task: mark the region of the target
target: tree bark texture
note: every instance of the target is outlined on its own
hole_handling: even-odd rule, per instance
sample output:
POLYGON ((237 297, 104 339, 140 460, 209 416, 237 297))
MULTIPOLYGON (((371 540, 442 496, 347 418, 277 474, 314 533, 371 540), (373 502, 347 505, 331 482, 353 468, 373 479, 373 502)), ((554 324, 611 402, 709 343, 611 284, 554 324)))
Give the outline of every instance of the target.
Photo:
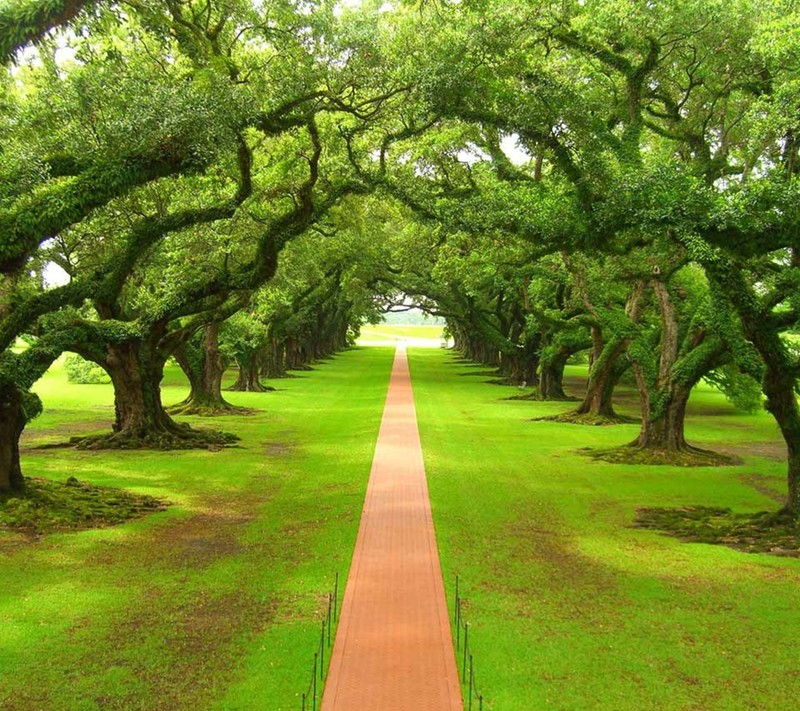
POLYGON ((800 414, 794 388, 794 378, 789 373, 778 367, 776 363, 767 363, 763 386, 764 392, 767 397, 766 406, 777 422, 787 446, 787 497, 785 510, 795 516, 800 516, 800 414))
POLYGON ((236 358, 239 369, 236 382, 228 389, 232 391, 251 392, 266 392, 272 389, 263 385, 260 381, 260 375, 259 360, 256 353, 245 356, 243 355, 236 358))
POLYGON ((19 440, 26 423, 22 393, 16 386, 10 384, 0 389, 0 494, 24 494, 25 486, 20 463, 19 440))
POLYGON ((283 342, 273 338, 260 354, 260 371, 261 377, 268 379, 287 378, 286 365, 286 350, 283 342))
POLYGON ((614 390, 620 378, 627 368, 627 364, 620 361, 627 344, 623 341, 601 354, 600 358, 595 358, 591 364, 587 386, 587 390, 583 400, 575 411, 575 415, 588 415, 612 420, 618 418, 613 406, 613 396, 614 390))
POLYGON ((228 412, 234 412, 238 409, 226 401, 222 394, 222 381, 225 370, 225 361, 219 349, 219 323, 213 322, 205 327, 198 342, 189 341, 177 348, 174 354, 177 361, 189 380, 190 386, 190 393, 187 399, 169 410, 175 414, 192 414, 207 415, 228 412))
POLYGON ((565 366, 570 354, 569 351, 564 351, 545 361, 540 361, 539 372, 538 399, 546 401, 560 401, 569 399, 563 388, 563 378, 565 366))
POLYGON ((721 259, 705 265, 709 276, 735 309, 741 319, 746 337, 757 350, 765 365, 762 388, 766 398, 766 408, 774 417, 780 429, 787 447, 787 495, 784 511, 800 519, 800 411, 795 394, 797 379, 794 362, 781 335, 781 325, 775 322, 771 309, 765 309, 743 276, 742 266, 732 259, 721 259))
POLYGON ((686 442, 684 433, 686 408, 692 388, 685 388, 673 387, 668 390, 663 410, 655 416, 651 404, 650 397, 645 397, 642 409, 642 420, 639 435, 630 445, 638 448, 670 451, 685 451, 693 449, 686 442))
POLYGON ((80 448, 93 449, 120 448, 150 448, 171 449, 200 447, 212 444, 224 444, 236 440, 233 436, 218 432, 194 430, 185 424, 179 423, 172 419, 163 407, 160 388, 166 357, 160 353, 146 340, 131 340, 120 343, 107 345, 107 356, 101 364, 111 377, 115 395, 115 419, 112 435, 78 439, 77 444, 80 448))
POLYGON ((672 376, 672 370, 678 358, 678 320, 666 285, 662 280, 654 279, 651 284, 658 306, 661 319, 661 330, 657 371, 654 382, 650 382, 646 374, 644 365, 634 360, 633 365, 639 392, 642 416, 639 435, 629 446, 640 448, 679 452, 688 449, 684 434, 685 409, 691 389, 682 386, 672 376))
POLYGON ((710 336, 701 329, 684 337, 685 345, 679 348, 679 322, 665 282, 654 279, 651 284, 658 306, 661 318, 661 329, 659 351, 657 363, 646 364, 646 357, 631 358, 639 391, 642 416, 640 434, 629 446, 652 450, 660 450, 666 453, 686 451, 700 451, 687 444, 684 433, 686 408, 692 389, 704 374, 721 363, 726 351, 723 343, 718 339, 710 336), (655 372, 648 377, 647 368, 655 367, 655 372))

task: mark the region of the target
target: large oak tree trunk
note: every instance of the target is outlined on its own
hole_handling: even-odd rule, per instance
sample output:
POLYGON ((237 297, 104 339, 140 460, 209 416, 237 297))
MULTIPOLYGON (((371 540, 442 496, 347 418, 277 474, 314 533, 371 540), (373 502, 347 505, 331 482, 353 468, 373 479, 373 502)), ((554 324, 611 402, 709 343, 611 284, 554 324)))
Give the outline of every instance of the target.
POLYGON ((165 449, 202 447, 211 444, 224 444, 235 440, 235 436, 213 431, 191 429, 188 425, 176 422, 168 414, 162 405, 160 384, 163 377, 165 358, 144 341, 129 341, 118 344, 108 344, 107 357, 102 364, 110 376, 114 387, 115 397, 115 421, 112 435, 84 438, 76 440, 78 447, 92 449, 119 448, 160 448, 165 449))
POLYGON ((263 385, 260 381, 260 374, 259 361, 255 354, 247 356, 240 356, 236 358, 239 370, 236 382, 228 389, 232 391, 253 392, 266 392, 274 389, 263 385))
POLYGON ((800 412, 795 394, 797 382, 795 362, 781 334, 782 326, 774 321, 771 308, 767 310, 759 306, 759 298, 752 286, 745 281, 741 265, 731 260, 724 259, 705 264, 707 272, 715 284, 733 305, 741 319, 746 337, 758 351, 765 365, 762 387, 767 399, 766 408, 774 417, 780 429, 787 447, 787 498, 783 511, 800 520, 800 412))
POLYGON ((128 342, 123 344, 108 346, 107 370, 114 386, 115 396, 115 421, 113 428, 115 432, 136 439, 145 439, 176 426, 165 412, 161 402, 160 383, 163 376, 163 362, 153 363, 141 352, 142 348, 138 342, 128 342))
POLYGON ((286 365, 289 370, 310 370, 308 363, 308 357, 301 343, 296 338, 289 338, 286 343, 286 365))
MULTIPOLYGON (((580 404, 574 411, 563 416, 563 421, 619 422, 628 419, 617 415, 613 405, 613 393, 620 379, 631 364, 622 358, 630 342, 630 337, 621 333, 613 333, 609 339, 604 338, 603 318, 584 292, 582 296, 588 312, 598 320, 591 328, 592 349, 589 374, 585 396, 580 404)), ((625 304, 625 315, 631 324, 635 324, 641 316, 641 300, 644 290, 644 284, 639 282, 633 288, 625 304)))
POLYGON ((692 387, 681 387, 673 377, 672 371, 678 357, 678 347, 679 329, 677 316, 666 283, 656 278, 651 284, 659 309, 661 324, 660 349, 655 382, 649 382, 642 364, 634 361, 633 366, 639 391, 642 416, 640 434, 629 446, 651 450, 660 450, 668 454, 688 449, 684 435, 685 410, 692 387))
POLYGON ((287 377, 285 347, 284 343, 272 338, 270 342, 261 354, 260 363, 261 376, 267 379, 282 378, 287 377))
POLYGON ((787 480, 788 488, 786 504, 784 510, 796 517, 800 517, 800 414, 794 388, 794 379, 791 373, 768 362, 763 384, 764 392, 767 397, 766 408, 773 416, 778 424, 787 446, 788 465, 787 470, 787 480))
POLYGON ((539 371, 538 399, 548 401, 560 401, 569 399, 563 388, 563 377, 566 364, 569 357, 569 352, 561 353, 546 361, 541 361, 539 371))
POLYGON ((19 440, 26 423, 22 394, 17 387, 12 384, 0 390, 0 494, 24 494, 25 486, 20 463, 19 440))
POLYGON ((684 436, 686 407, 692 389, 673 387, 660 393, 663 411, 654 416, 647 397, 642 407, 642 420, 639 435, 630 445, 634 447, 669 452, 694 451, 687 443, 684 436))
POLYGON ((516 349, 516 352, 509 355, 504 354, 501 358, 501 373, 506 376, 511 384, 520 386, 525 385, 533 385, 536 381, 536 372, 539 366, 539 362, 536 350, 528 345, 524 347, 516 349))
POLYGON ((625 347, 623 342, 618 350, 601 359, 595 359, 591 367, 587 384, 587 390, 583 400, 573 413, 577 416, 586 416, 604 419, 611 421, 620 419, 613 407, 613 393, 620 378, 628 366, 619 361, 625 347))
MULTIPOLYGON (((689 333, 683 339, 684 345, 679 349, 679 324, 666 284, 659 280, 653 280, 652 285, 659 307, 661 318, 661 331, 658 361, 649 367, 656 367, 656 376, 647 377, 647 365, 634 358, 633 365, 641 402, 642 420, 639 436, 628 446, 661 454, 654 458, 669 462, 674 455, 683 452, 689 453, 696 463, 721 463, 729 460, 725 457, 693 447, 686 442, 684 433, 686 408, 693 387, 709 370, 723 363, 726 351, 725 343, 698 328, 689 339, 689 333)), ((647 351, 643 346, 638 350, 647 351)))
POLYGON ((788 496, 785 508, 785 511, 795 517, 800 517, 800 451, 794 446, 789 453, 788 462, 788 496))
POLYGON ((206 325, 199 343, 188 342, 177 348, 174 355, 189 381, 191 390, 188 398, 181 403, 170 408, 172 414, 193 414, 202 415, 231 414, 244 410, 229 403, 223 398, 221 386, 225 370, 225 361, 219 349, 219 324, 214 322, 206 325))

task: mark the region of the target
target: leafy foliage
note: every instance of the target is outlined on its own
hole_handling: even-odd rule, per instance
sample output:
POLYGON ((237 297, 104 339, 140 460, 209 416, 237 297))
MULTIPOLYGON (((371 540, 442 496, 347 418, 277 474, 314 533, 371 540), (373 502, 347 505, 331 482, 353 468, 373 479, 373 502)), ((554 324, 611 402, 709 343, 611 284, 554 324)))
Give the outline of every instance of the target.
POLYGON ((64 366, 68 381, 72 383, 81 384, 92 384, 105 383, 109 382, 109 378, 106 372, 100 367, 76 354, 69 354, 65 357, 64 366))

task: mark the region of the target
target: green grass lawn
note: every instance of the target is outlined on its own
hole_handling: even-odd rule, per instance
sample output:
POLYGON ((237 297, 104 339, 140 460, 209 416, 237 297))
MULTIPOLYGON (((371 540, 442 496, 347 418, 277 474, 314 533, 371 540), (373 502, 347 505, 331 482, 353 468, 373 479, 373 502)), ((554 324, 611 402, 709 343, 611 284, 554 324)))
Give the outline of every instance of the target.
MULTIPOLYGON (((69 449, 35 449, 39 445, 65 441, 71 435, 107 430, 113 415, 110 385, 69 385, 58 365, 37 385, 46 412, 32 424, 24 440, 24 474, 63 480, 71 475, 90 483, 123 487, 171 500, 173 507, 145 519, 106 529, 50 535, 36 541, 0 531, 0 709, 232 709, 297 710, 309 673, 323 615, 336 570, 347 575, 391 365, 392 350, 374 348, 344 353, 297 378, 274 382, 277 393, 227 393, 230 402, 261 410, 250 417, 188 418, 192 423, 237 432, 242 438, 239 447, 218 452, 80 452, 69 449)), ((179 402, 188 392, 181 372, 170 367, 165 378, 164 402, 179 402)))
MULTIPOLYGON (((771 416, 737 414, 716 390, 700 386, 690 401, 688 436, 693 444, 742 456, 741 466, 706 468, 628 466, 596 462, 575 453, 579 447, 611 447, 633 439, 637 426, 593 427, 529 421, 567 409, 570 404, 506 400, 517 388, 486 384, 487 368, 457 363, 452 353, 437 348, 410 350, 416 402, 445 577, 451 599, 455 572, 461 576, 479 684, 494 711, 531 711, 535 709, 796 709, 800 688, 797 641, 800 637, 800 562, 678 540, 630 526, 637 506, 713 505, 744 512, 777 507, 784 485, 782 446, 771 416)), ((37 386, 47 409, 25 435, 25 474, 123 487, 173 501, 169 510, 116 527, 30 539, 0 531, 0 709, 298 709, 335 571, 347 574, 393 356, 389 348, 365 348, 344 353, 297 378, 274 382, 274 393, 227 393, 231 402, 261 410, 251 417, 188 418, 194 424, 234 431, 242 437, 240 447, 217 452, 90 452, 39 447, 108 428, 113 414, 110 385, 68 385, 58 365, 37 386)), ((177 402, 187 394, 182 374, 170 367, 164 382, 165 402, 177 402)), ((635 393, 621 389, 620 411, 636 415, 635 393)), ((577 394, 585 368, 571 367, 567 385, 577 394)))
MULTIPOLYGON (((579 447, 613 447, 634 439, 637 426, 593 427, 529 421, 533 418, 569 409, 570 404, 504 400, 518 389, 486 384, 485 368, 456 363, 453 354, 437 350, 410 350, 415 397, 444 573, 452 605, 453 576, 460 573, 479 686, 495 711, 530 711, 534 709, 796 709, 800 695, 800 560, 743 553, 724 547, 688 543, 630 526, 637 506, 712 505, 744 512, 775 508, 785 486, 783 448, 772 418, 765 411, 756 415, 737 414, 719 393, 703 385, 691 397, 687 433, 690 441, 702 447, 728 451, 744 458, 741 466, 710 468, 631 466, 595 462, 575 453, 579 447)), ((622 391, 622 411, 636 415, 634 393, 622 391)), ((569 381, 576 395, 580 368, 571 368, 569 381)))

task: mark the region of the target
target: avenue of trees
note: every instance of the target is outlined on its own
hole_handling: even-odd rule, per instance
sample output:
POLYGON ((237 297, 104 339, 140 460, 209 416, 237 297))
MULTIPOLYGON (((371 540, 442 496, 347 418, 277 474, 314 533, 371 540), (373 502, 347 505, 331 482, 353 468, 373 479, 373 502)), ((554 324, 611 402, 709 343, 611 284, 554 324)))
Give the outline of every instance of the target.
POLYGON ((800 13, 792 0, 673 0, 645 3, 624 0, 364 2, 216 0, 122 0, 118 2, 0 1, 0 51, 5 59, 0 105, 0 490, 24 493, 18 437, 43 406, 29 389, 62 352, 75 353, 105 370, 115 389, 116 416, 113 433, 77 442, 84 447, 184 447, 226 444, 233 435, 179 424, 175 414, 233 412, 220 389, 226 362, 239 366, 235 389, 262 391, 268 381, 345 347, 359 325, 405 297, 444 320, 458 350, 515 383, 534 385, 536 398, 565 401, 563 374, 568 360, 587 358, 590 372, 584 397, 558 418, 567 425, 619 423, 612 396, 621 378, 636 384, 642 409, 637 440, 612 456, 634 462, 714 463, 722 457, 692 447, 684 438, 684 416, 692 387, 705 377, 741 408, 767 407, 787 442, 788 484, 784 515, 800 516, 800 336, 800 190, 800 13), (192 384, 188 400, 165 409, 158 386, 169 357, 175 357, 192 384), (68 276, 58 285, 47 282, 55 264, 68 276))

